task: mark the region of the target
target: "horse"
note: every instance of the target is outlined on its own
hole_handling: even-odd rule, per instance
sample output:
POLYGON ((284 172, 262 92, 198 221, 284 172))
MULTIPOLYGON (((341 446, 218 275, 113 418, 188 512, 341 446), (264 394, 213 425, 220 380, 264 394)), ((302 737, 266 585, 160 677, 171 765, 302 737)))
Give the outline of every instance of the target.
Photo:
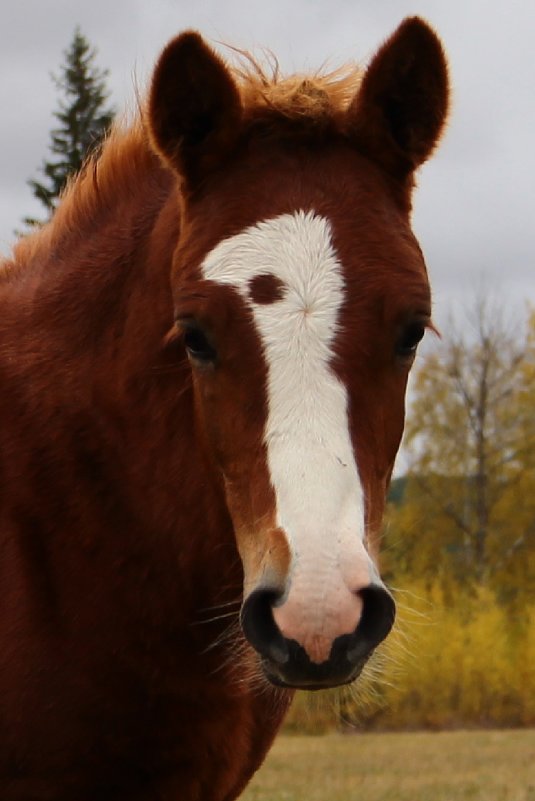
POLYGON ((424 258, 409 225, 415 171, 432 153, 443 130, 448 104, 447 65, 440 41, 428 24, 416 17, 404 20, 365 68, 286 78, 249 57, 230 67, 195 30, 182 33, 167 46, 156 65, 146 100, 133 122, 115 128, 102 148, 72 181, 50 223, 19 241, 2 266, 0 281, 0 508, 2 605, 0 619, 0 797, 5 801, 228 801, 237 798, 266 755, 297 688, 320 689, 352 682, 393 625, 396 605, 377 568, 380 527, 386 493, 403 428, 405 388, 418 343, 431 323, 431 296, 424 258))

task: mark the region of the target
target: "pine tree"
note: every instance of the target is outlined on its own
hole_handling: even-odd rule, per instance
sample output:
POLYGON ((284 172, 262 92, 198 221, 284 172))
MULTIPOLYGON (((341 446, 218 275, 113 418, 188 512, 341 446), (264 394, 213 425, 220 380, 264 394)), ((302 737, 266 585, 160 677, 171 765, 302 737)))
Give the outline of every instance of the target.
MULTIPOLYGON (((97 149, 112 121, 114 112, 106 106, 109 95, 106 86, 107 70, 99 70, 94 64, 96 52, 77 27, 71 44, 64 54, 65 60, 59 77, 52 75, 52 79, 62 96, 59 102, 59 109, 53 113, 59 124, 51 133, 50 150, 54 158, 44 161, 39 171, 46 177, 44 182, 34 179, 28 181, 35 195, 44 205, 49 216, 53 213, 60 195, 69 177, 80 169, 88 155, 97 149)), ((36 220, 26 218, 25 223, 36 224, 36 220)))

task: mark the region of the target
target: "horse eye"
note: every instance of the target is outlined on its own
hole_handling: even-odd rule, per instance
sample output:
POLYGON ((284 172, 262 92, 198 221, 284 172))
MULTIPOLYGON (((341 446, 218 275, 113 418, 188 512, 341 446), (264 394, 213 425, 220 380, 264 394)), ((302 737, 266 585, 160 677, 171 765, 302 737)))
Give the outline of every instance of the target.
POLYGON ((198 362, 207 363, 214 362, 216 357, 216 351, 207 339, 206 335, 200 327, 193 323, 190 322, 182 324, 184 329, 183 341, 188 354, 190 358, 198 362))
POLYGON ((409 360, 413 358, 416 352, 418 344, 422 339, 424 335, 426 327, 424 323, 420 321, 413 321, 406 326, 396 344, 396 354, 403 360, 409 360))

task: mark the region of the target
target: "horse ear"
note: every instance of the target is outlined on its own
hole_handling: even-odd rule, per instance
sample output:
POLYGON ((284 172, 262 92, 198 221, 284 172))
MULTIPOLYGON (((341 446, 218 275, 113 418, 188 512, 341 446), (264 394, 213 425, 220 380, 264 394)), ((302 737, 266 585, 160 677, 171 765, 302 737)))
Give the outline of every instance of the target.
POLYGON ((447 63, 440 41, 432 29, 417 16, 405 20, 377 52, 364 75, 361 87, 348 110, 348 128, 360 149, 395 177, 405 179, 429 157, 439 139, 447 115, 449 94, 447 63))
POLYGON ((230 151, 237 140, 241 115, 241 105, 239 91, 227 67, 196 32, 190 31, 182 34, 170 42, 163 52, 155 69, 149 99, 148 113, 149 131, 153 145, 167 163, 181 174, 191 189, 211 169, 215 167, 230 151))

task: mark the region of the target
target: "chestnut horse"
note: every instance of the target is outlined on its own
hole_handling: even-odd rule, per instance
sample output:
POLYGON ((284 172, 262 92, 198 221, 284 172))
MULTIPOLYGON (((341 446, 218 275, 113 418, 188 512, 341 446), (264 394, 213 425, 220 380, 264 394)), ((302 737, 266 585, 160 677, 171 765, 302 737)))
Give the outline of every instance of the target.
POLYGON ((366 71, 281 79, 252 63, 232 70, 192 31, 171 41, 156 67, 146 108, 134 126, 113 132, 101 152, 71 184, 50 224, 18 243, 0 278, 0 472, 1 501, 0 798, 4 801, 225 801, 235 799, 262 762, 296 688, 322 688, 351 682, 392 626, 395 606, 376 569, 377 540, 386 491, 403 427, 405 386, 415 350, 430 320, 430 295, 424 260, 408 223, 414 171, 432 152, 444 125, 448 95, 445 59, 438 39, 422 20, 408 18, 379 50, 366 71))

